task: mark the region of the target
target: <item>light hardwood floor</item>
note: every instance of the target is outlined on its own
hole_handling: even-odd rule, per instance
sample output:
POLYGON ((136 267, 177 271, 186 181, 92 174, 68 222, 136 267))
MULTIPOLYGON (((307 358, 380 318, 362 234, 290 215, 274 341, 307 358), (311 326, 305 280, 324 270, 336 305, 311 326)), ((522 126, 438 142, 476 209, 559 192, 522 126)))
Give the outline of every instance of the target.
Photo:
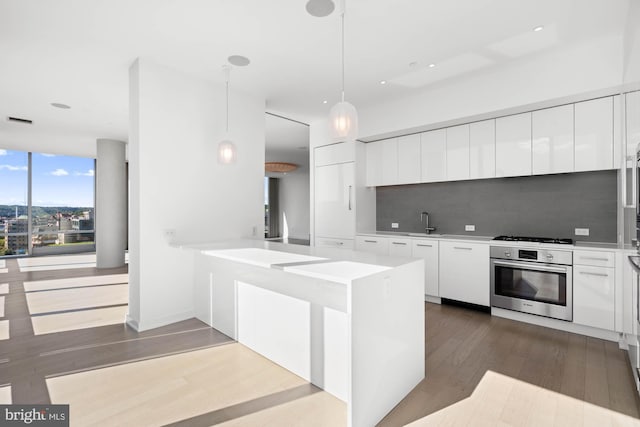
MULTIPOLYGON (((640 415, 640 405, 625 352, 614 343, 525 324, 457 307, 426 304, 426 378, 381 422, 380 426, 402 426, 469 398, 489 370, 532 385, 637 419, 640 415)), ((164 356, 181 358, 199 352, 235 346, 232 340, 194 319, 139 334, 122 324, 35 335, 25 293, 24 282, 58 281, 72 278, 68 287, 58 282, 41 283, 44 289, 68 288, 72 292, 83 277, 97 276, 89 285, 102 286, 110 280, 99 276, 127 274, 127 268, 100 272, 94 268, 61 269, 60 260, 56 261, 55 270, 20 271, 16 260, 7 260, 8 273, 0 273, 0 284, 6 283, 5 316, 0 321, 8 324, 10 338, 0 342, 0 385, 10 384, 13 403, 51 403, 58 391, 49 392, 48 385, 80 378, 88 378, 100 368, 126 370, 135 363, 145 363, 164 356)), ((330 399, 316 387, 303 383, 290 387, 273 388, 247 397, 244 401, 239 397, 222 405, 179 412, 170 425, 193 426, 228 425, 277 425, 287 414, 312 413, 313 425, 336 425, 332 418, 339 412, 328 409, 331 405, 324 406, 330 399)), ((117 400, 106 393, 99 402, 117 412, 117 400)), ((229 368, 216 371, 222 384, 229 368)), ((156 382, 162 383, 162 369, 157 369, 156 382)), ((209 386, 196 383, 192 386, 203 391, 209 386)), ((180 380, 172 380, 167 385, 178 387, 180 380)), ((46 267, 45 260, 32 267, 46 267)), ((305 425, 303 417, 297 419, 299 425, 305 425)))

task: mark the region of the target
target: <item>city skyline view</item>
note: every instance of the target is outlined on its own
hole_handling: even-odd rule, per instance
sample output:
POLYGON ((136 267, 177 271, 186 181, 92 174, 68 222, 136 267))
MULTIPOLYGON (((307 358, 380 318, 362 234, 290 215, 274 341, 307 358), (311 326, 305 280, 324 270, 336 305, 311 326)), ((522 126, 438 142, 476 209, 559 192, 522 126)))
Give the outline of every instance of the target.
MULTIPOLYGON (((70 156, 63 156, 41 153, 32 153, 32 205, 47 207, 59 206, 76 207, 94 207, 94 187, 95 165, 95 159, 70 156)), ((28 184, 28 152, 0 149, 0 180, 2 187, 0 194, 0 205, 16 205, 23 206, 27 204, 28 184)))

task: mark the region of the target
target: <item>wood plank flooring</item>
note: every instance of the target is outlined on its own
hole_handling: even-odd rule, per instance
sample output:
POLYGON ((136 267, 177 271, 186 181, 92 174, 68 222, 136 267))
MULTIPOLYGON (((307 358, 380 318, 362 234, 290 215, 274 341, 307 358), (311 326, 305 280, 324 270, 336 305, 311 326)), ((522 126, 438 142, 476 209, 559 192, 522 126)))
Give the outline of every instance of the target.
MULTIPOLYGON (((625 351, 620 350, 615 343, 525 324, 457 307, 426 304, 426 378, 380 422, 379 426, 402 426, 468 398, 489 370, 571 397, 636 418, 640 418, 640 404, 625 351)), ((0 291, 5 297, 5 311, 0 324, 7 324, 9 338, 0 342, 0 386, 11 384, 12 403, 52 403, 45 379, 106 367, 117 366, 168 355, 180 354, 232 342, 229 338, 194 319, 139 334, 122 324, 35 335, 27 305, 24 283, 94 276, 127 274, 127 269, 98 270, 94 268, 79 268, 63 269, 59 259, 54 262, 55 270, 20 271, 17 260, 9 258, 6 262, 8 273, 0 273, 0 291)), ((296 405, 311 413, 315 400, 322 401, 317 388, 307 385, 253 399, 195 416, 185 413, 174 425, 204 426, 222 423, 226 425, 278 425, 278 420, 296 405), (268 417, 257 422, 258 411, 268 417)), ((318 415, 316 425, 334 425, 318 415)), ((48 261, 31 262, 31 267, 46 267, 48 261)), ((109 281, 104 278, 98 278, 91 283, 98 285, 109 281)), ((7 388, 2 388, 2 396, 7 396, 7 388)))
POLYGON ((426 378, 392 411, 381 421, 380 426, 401 426, 433 413, 470 396, 486 372, 490 370, 540 387, 636 418, 640 418, 640 400, 636 391, 626 353, 615 343, 522 323, 462 308, 426 303, 426 378))

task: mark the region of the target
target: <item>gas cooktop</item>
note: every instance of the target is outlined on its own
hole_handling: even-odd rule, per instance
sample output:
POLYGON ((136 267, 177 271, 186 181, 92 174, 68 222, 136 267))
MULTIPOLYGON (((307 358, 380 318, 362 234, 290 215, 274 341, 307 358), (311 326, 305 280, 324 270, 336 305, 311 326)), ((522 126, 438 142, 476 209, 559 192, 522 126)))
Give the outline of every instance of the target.
POLYGON ((495 240, 502 241, 521 242, 541 243, 550 244, 556 244, 571 245, 573 244, 573 240, 569 238, 555 238, 535 237, 513 236, 499 236, 492 239, 495 240))

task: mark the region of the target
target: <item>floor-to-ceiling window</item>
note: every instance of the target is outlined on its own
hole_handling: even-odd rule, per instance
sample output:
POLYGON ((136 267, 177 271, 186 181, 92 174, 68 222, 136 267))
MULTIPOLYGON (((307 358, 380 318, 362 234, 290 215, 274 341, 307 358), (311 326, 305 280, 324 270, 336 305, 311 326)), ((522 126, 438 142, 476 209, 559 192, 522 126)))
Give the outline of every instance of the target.
POLYGON ((4 190, 0 193, 0 221, 3 225, 3 251, 0 255, 17 255, 80 252, 95 250, 94 207, 94 180, 95 160, 91 158, 0 150, 3 155, 0 159, 0 181, 4 190))
POLYGON ((0 149, 0 256, 9 255, 19 255, 28 253, 28 211, 27 207, 28 201, 28 153, 24 152, 0 149))

